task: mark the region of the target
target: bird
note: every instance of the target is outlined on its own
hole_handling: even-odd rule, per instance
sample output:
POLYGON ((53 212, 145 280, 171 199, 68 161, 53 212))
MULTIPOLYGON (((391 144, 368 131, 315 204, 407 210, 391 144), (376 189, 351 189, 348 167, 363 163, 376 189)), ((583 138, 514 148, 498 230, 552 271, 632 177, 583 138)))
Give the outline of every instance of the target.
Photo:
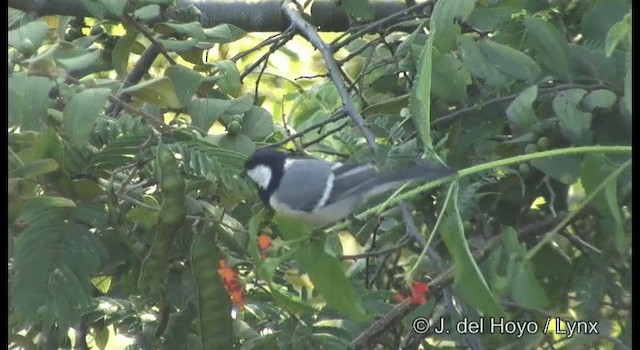
POLYGON ((458 173, 445 165, 422 163, 390 171, 380 171, 372 164, 355 164, 332 162, 317 158, 298 158, 272 147, 258 149, 244 163, 244 172, 257 188, 259 197, 266 207, 283 216, 299 220, 312 227, 321 227, 338 222, 348 216, 362 204, 370 198, 401 186, 410 181, 431 181, 458 173))

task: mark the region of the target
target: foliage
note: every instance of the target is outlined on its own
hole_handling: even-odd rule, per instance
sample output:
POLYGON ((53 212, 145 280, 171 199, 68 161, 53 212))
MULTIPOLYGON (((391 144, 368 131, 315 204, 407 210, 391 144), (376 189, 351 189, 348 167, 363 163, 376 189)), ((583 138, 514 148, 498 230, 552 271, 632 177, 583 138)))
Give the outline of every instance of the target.
POLYGON ((341 6, 351 16, 353 28, 343 35, 323 34, 344 74, 327 78, 325 61, 289 30, 267 38, 224 23, 204 29, 196 8, 176 10, 169 1, 132 2, 99 0, 82 2, 94 17, 34 16, 10 8, 8 61, 9 215, 9 343, 26 348, 68 347, 189 349, 252 348, 413 348, 433 346, 594 347, 630 347, 631 231, 630 127, 631 123, 631 14, 629 1, 437 1, 435 5, 419 4, 399 15, 373 23, 373 1, 343 1, 341 6), (330 160, 375 162, 380 168, 399 167, 422 157, 459 169, 458 178, 417 185, 369 205, 349 220, 327 229, 313 231, 297 222, 268 215, 241 174, 244 158, 268 143, 298 148, 330 160), (335 84, 345 84, 379 147, 372 150, 345 111, 335 84), (519 336, 489 331, 489 317, 536 324, 536 332, 519 336), (424 317, 451 330, 449 334, 411 331, 414 319, 424 317), (597 331, 567 336, 566 330, 574 321, 597 322, 597 331), (485 320, 484 333, 459 333, 455 326, 469 320, 485 320), (403 198, 401 213, 392 209, 403 198))

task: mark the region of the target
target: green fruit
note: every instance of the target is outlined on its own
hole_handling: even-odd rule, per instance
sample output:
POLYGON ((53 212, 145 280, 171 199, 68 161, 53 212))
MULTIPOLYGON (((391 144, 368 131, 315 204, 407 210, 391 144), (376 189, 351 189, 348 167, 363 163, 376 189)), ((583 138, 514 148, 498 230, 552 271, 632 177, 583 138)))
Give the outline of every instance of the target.
POLYGON ((242 130, 241 124, 238 121, 234 120, 227 125, 227 131, 229 135, 233 136, 239 134, 242 130))
POLYGON ((537 150, 537 145, 535 144, 528 144, 525 148, 525 149, 524 153, 527 154, 535 153, 537 150))
POLYGON ((541 137, 540 137, 537 142, 537 148, 542 151, 546 150, 549 148, 549 144, 550 142, 548 137, 543 137, 545 136, 541 137))
POLYGON ((545 131, 545 125, 541 123, 535 123, 531 128, 531 130, 533 134, 538 136, 542 135, 545 131))

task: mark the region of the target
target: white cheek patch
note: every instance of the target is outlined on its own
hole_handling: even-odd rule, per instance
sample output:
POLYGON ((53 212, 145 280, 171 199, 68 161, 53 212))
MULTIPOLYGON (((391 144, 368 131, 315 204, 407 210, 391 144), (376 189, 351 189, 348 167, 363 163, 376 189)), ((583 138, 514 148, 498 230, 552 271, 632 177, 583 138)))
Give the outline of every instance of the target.
POLYGON ((272 177, 272 173, 270 168, 264 165, 259 165, 247 171, 247 174, 260 188, 265 189, 268 187, 272 177))

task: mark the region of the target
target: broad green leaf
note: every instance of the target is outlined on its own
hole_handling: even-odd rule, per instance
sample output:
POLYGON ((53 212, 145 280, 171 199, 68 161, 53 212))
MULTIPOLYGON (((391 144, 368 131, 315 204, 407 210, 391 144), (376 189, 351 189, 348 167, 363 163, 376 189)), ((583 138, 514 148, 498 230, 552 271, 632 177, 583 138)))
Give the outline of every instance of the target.
POLYGON ((66 135, 73 144, 81 144, 87 141, 93 129, 96 119, 100 114, 111 92, 110 89, 99 88, 97 89, 89 89, 81 92, 71 98, 65 107, 64 112, 64 130, 66 135))
MULTIPOLYGON (((631 34, 631 15, 627 14, 623 20, 614 24, 609 30, 605 42, 605 53, 607 57, 610 57, 615 49, 622 40, 627 40, 631 34)), ((628 49, 630 50, 630 46, 628 49)))
POLYGON ((467 20, 470 26, 484 32, 491 32, 499 29, 499 25, 503 23, 511 20, 511 15, 519 11, 518 7, 504 7, 475 7, 469 16, 467 20))
POLYGON ((602 108, 607 109, 612 108, 615 103, 617 99, 617 95, 610 90, 602 89, 592 91, 586 95, 582 101, 582 105, 588 110, 591 111, 596 108, 602 108))
POLYGON ((128 72, 128 64, 132 46, 135 41, 136 35, 130 34, 121 37, 117 42, 111 54, 113 66, 119 77, 124 77, 128 72))
POLYGON ((73 71, 81 70, 95 65, 101 61, 101 55, 102 53, 98 50, 96 50, 91 52, 73 57, 61 59, 58 59, 58 62, 68 70, 73 71))
POLYGON ((109 290, 111 285, 112 278, 109 276, 99 276, 91 279, 91 283, 101 292, 106 294, 109 290))
POLYGON ((204 78, 202 75, 195 71, 179 65, 175 65, 168 68, 165 72, 165 76, 170 78, 176 90, 176 93, 182 105, 187 105, 191 100, 204 78))
MULTIPOLYGON (((604 231, 610 234, 614 239, 615 245, 619 252, 624 252, 628 247, 628 240, 624 231, 622 218, 618 202, 618 188, 617 183, 618 177, 615 177, 606 184, 603 190, 594 197, 592 202, 598 210, 607 220, 607 224, 601 226, 604 231)), ((615 170, 615 166, 603 155, 599 154, 587 154, 582 164, 580 179, 586 195, 590 194, 615 170)))
POLYGON ((470 73, 463 65, 460 60, 450 53, 444 54, 440 54, 436 48, 432 52, 432 64, 431 89, 433 96, 437 97, 445 101, 452 102, 456 102, 461 101, 467 98, 467 87, 472 82, 470 73))
POLYGON ((33 178, 37 176, 52 172, 60 168, 58 164, 54 159, 40 159, 32 162, 27 163, 22 166, 17 168, 9 173, 9 177, 16 177, 33 178))
POLYGON ((206 41, 206 35, 200 23, 199 22, 181 23, 175 23, 161 22, 154 25, 153 29, 159 33, 167 35, 178 34, 182 34, 189 38, 194 38, 201 41, 206 41))
POLYGON ((210 128, 213 124, 233 103, 233 101, 208 98, 195 98, 188 104, 187 109, 188 114, 191 115, 192 122, 194 126, 207 133, 210 128))
POLYGON ((193 38, 188 38, 190 39, 181 40, 158 39, 158 42, 169 51, 172 51, 180 53, 193 49, 198 44, 198 40, 193 38))
POLYGON ((328 306, 343 314, 356 320, 363 321, 368 319, 368 318, 357 297, 355 290, 346 276, 339 260, 325 252, 322 246, 308 243, 298 249, 296 257, 303 271, 307 273, 314 285, 314 289, 317 289, 326 301, 328 306))
POLYGON ((471 74, 478 78, 483 80, 488 86, 501 87, 507 82, 507 78, 496 66, 493 61, 489 60, 472 37, 468 35, 459 35, 457 39, 458 47, 460 51, 460 55, 463 65, 469 70, 471 74))
POLYGON ((87 201, 93 199, 100 195, 104 194, 103 188, 97 183, 91 180, 87 179, 77 179, 73 181, 73 187, 76 199, 87 201))
POLYGON ((244 95, 240 97, 229 101, 232 102, 226 110, 225 113, 230 115, 239 114, 243 114, 249 111, 253 106, 253 97, 250 95, 244 95))
POLYGON ((105 1, 101 1, 101 2, 108 11, 118 17, 121 17, 127 4, 128 0, 103 0, 105 1))
POLYGON ((610 30, 617 23, 623 20, 626 15, 630 13, 631 7, 631 3, 627 0, 599 0, 593 2, 592 6, 587 6, 585 11, 580 21, 582 31, 583 41, 591 46, 598 46, 596 47, 604 52, 606 39, 610 30))
POLYGON ((626 55, 625 63, 625 67, 626 71, 624 78, 624 106, 625 106, 630 119, 632 108, 632 63, 631 50, 629 50, 626 55))
POLYGON ((293 240, 298 239, 302 237, 310 236, 311 232, 309 229, 302 221, 289 218, 279 215, 274 215, 273 221, 276 225, 280 233, 285 240, 293 240))
POLYGON ((29 76, 23 73, 19 73, 9 78, 8 89, 9 98, 8 102, 9 108, 10 126, 19 123, 21 131, 41 130, 45 120, 48 115, 49 91, 56 85, 53 81, 45 77, 29 76))
POLYGON ((406 108, 408 102, 410 98, 409 94, 394 97, 386 100, 382 102, 372 104, 364 109, 363 109, 361 113, 363 117, 373 116, 377 114, 397 114, 399 115, 402 108, 406 108))
POLYGON ((49 26, 43 21, 33 21, 25 24, 14 30, 8 31, 8 44, 18 50, 27 54, 34 54, 46 38, 48 34, 49 26))
POLYGON ((453 287, 457 294, 463 299, 488 317, 496 317, 503 316, 504 312, 495 297, 491 292, 481 272, 472 256, 465 236, 462 222, 459 214, 458 205, 458 186, 456 186, 445 212, 445 216, 440 229, 440 234, 448 250, 453 258, 455 267, 453 287))
POLYGON ((153 78, 141 83, 129 87, 122 90, 123 93, 129 94, 141 100, 158 106, 178 109, 182 107, 180 100, 177 95, 175 88, 171 80, 167 77, 160 77, 156 78, 153 78))
POLYGON ((553 109, 560 120, 560 129, 563 135, 569 139, 575 145, 580 146, 589 144, 592 137, 591 126, 592 118, 592 114, 588 112, 584 112, 578 107, 583 98, 588 93, 582 89, 573 89, 560 92, 553 100, 553 109))
POLYGON ((425 44, 422 49, 417 67, 418 72, 416 78, 409 100, 409 109, 413 120, 419 132, 420 138, 425 149, 429 150, 433 150, 433 146, 431 136, 430 122, 431 118, 430 112, 432 75, 432 64, 434 53, 438 50, 433 50, 433 39, 431 36, 425 44))
POLYGON ((246 34, 243 30, 231 24, 220 24, 213 27, 204 29, 205 34, 210 41, 217 43, 226 43, 235 41, 245 36, 246 34))
POLYGON ((567 185, 572 185, 578 180, 580 172, 581 156, 577 155, 567 155, 563 156, 560 156, 542 159, 536 159, 531 161, 531 165, 538 169, 547 175, 567 185))
POLYGON ((81 0, 82 4, 91 15, 91 17, 98 18, 96 19, 101 19, 105 17, 107 11, 108 11, 105 5, 102 1, 88 0, 81 0))
POLYGON ((250 110, 245 113, 242 119, 242 132, 254 141, 259 141, 270 135, 274 129, 272 117, 268 111, 261 107, 257 106, 253 106, 250 110))
POLYGON ((545 68, 566 80, 571 80, 573 73, 572 65, 569 56, 569 52, 568 43, 563 34, 555 27, 551 24, 537 17, 527 16, 524 22, 526 30, 526 37, 530 46, 536 53, 535 57, 545 68))
POLYGON ((519 243, 516 231, 511 227, 504 227, 502 236, 503 242, 509 241, 506 248, 509 253, 509 259, 507 269, 507 274, 511 290, 511 296, 513 300, 527 307, 536 308, 543 308, 548 306, 549 300, 544 290, 535 275, 533 270, 533 266, 530 261, 526 259, 526 249, 519 243))
POLYGON ((506 75, 518 80, 532 81, 536 79, 540 73, 540 69, 536 63, 527 55, 522 52, 505 45, 500 44, 490 40, 481 40, 478 45, 488 61, 500 71, 506 75))
POLYGON ((53 209, 71 209, 76 208, 76 204, 72 200, 65 198, 61 197, 41 196, 37 196, 28 201, 28 205, 18 218, 19 221, 30 222, 35 219, 37 214, 44 210, 53 209))
POLYGON ((143 198, 143 203, 151 207, 156 208, 156 210, 141 206, 137 206, 133 208, 126 213, 126 218, 132 222, 140 224, 144 227, 148 228, 152 228, 157 224, 158 220, 160 205, 157 200, 153 197, 149 195, 145 195, 143 198))
POLYGON ((340 6, 344 9, 347 14, 360 21, 364 20, 365 21, 373 19, 375 14, 373 6, 370 4, 369 0, 344 0, 340 2, 340 6))
POLYGON ((241 134, 232 136, 230 135, 225 135, 221 137, 219 141, 219 145, 224 148, 238 152, 247 156, 251 154, 255 151, 255 145, 253 141, 245 135, 241 134))
POLYGON ((440 52, 447 53, 455 47, 456 37, 461 33, 461 28, 457 23, 465 21, 475 7, 475 0, 459 0, 457 1, 440 1, 435 4, 431 18, 431 28, 434 38, 433 45, 440 52))
POLYGON ((515 98, 507 108, 506 113, 511 126, 517 135, 521 135, 529 132, 531 127, 538 122, 538 120, 533 109, 532 104, 536 100, 538 91, 536 84, 526 89, 515 98))
POLYGON ((242 86, 240 79, 240 74, 234 62, 227 60, 215 62, 215 64, 219 70, 219 74, 220 76, 217 82, 218 85, 222 91, 232 96, 237 97, 239 93, 242 86))
POLYGON ((306 314, 317 312, 312 307, 297 300, 289 296, 278 290, 278 286, 271 282, 270 286, 270 290, 271 296, 276 303, 280 306, 292 312, 306 314))

